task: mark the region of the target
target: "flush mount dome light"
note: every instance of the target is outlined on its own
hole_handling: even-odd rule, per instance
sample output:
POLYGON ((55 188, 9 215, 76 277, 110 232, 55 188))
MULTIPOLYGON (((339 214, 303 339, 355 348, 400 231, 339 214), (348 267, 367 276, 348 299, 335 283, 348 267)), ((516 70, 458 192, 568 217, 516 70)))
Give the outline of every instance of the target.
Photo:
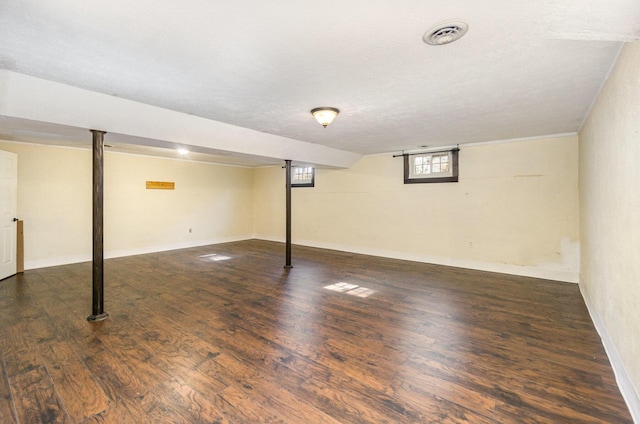
POLYGON ((427 31, 423 36, 423 41, 428 44, 437 46, 451 43, 461 38, 468 30, 468 24, 458 21, 446 21, 438 24, 427 31))
POLYGON ((329 107, 319 107, 311 110, 311 113, 315 118, 321 125, 326 128, 335 118, 339 114, 339 110, 337 108, 329 107))

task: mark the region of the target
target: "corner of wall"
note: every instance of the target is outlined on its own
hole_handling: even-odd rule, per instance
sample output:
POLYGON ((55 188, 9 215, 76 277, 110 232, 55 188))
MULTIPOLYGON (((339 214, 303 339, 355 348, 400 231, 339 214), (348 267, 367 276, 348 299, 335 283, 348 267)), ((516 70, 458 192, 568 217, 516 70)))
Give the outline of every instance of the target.
MULTIPOLYGON (((578 272, 550 267, 531 267, 451 258, 431 255, 417 254, 372 248, 368 248, 307 240, 293 240, 293 244, 310 247, 333 250, 372 256, 440 265, 491 272, 572 283, 578 283, 579 277, 578 272)), ((264 234, 254 234, 254 239, 279 242, 284 242, 283 237, 275 237, 264 234)))
POLYGON ((614 372, 615 377, 622 395, 629 409, 631 415, 635 423, 640 423, 640 397, 629 376, 625 368, 622 360, 611 337, 608 332, 601 317, 592 303, 582 282, 579 285, 581 294, 596 329, 601 338, 604 347, 614 372))

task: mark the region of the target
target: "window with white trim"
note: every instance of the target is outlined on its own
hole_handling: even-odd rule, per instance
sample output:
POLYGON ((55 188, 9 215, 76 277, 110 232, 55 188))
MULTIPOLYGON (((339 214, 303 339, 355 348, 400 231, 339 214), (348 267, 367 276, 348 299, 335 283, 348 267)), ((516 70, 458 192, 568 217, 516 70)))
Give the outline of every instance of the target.
POLYGON ((458 153, 459 149, 454 149, 449 151, 445 151, 415 154, 404 154, 404 184, 417 183, 458 182, 458 153))
POLYGON ((315 169, 312 167, 293 167, 292 171, 291 187, 314 187, 315 177, 315 169))

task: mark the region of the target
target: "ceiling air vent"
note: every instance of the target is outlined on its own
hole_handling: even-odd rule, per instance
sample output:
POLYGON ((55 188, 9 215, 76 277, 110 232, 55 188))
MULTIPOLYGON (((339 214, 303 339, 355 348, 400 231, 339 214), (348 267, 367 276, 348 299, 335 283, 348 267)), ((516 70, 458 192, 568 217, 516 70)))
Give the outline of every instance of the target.
POLYGON ((447 21, 439 24, 427 31, 423 36, 423 41, 430 45, 442 45, 451 43, 462 37, 468 31, 468 25, 462 22, 456 21, 447 21))

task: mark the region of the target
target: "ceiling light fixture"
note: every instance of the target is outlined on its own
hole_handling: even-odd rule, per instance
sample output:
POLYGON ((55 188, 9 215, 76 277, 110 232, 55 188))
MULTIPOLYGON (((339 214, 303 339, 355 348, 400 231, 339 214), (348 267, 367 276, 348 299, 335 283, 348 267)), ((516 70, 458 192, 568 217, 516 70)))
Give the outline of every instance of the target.
POLYGON ((446 21, 438 24, 427 31, 423 36, 423 41, 427 44, 437 46, 451 43, 459 39, 467 33, 468 29, 468 24, 458 21, 446 21))
POLYGON ((315 118, 321 125, 326 128, 335 118, 339 114, 339 110, 337 108, 329 107, 319 107, 311 110, 311 113, 315 118))

